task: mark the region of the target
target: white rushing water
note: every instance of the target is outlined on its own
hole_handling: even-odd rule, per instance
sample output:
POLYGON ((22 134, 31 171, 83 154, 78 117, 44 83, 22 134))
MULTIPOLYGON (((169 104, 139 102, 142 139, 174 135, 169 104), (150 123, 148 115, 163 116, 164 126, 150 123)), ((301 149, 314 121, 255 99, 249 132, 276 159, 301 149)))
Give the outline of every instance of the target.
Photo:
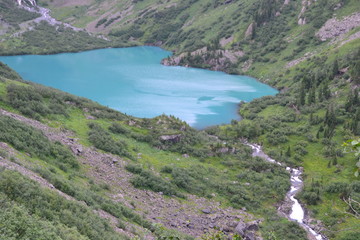
POLYGON ((83 29, 75 27, 67 23, 65 23, 61 22, 50 16, 50 11, 49 9, 38 6, 36 0, 17 0, 18 5, 19 5, 31 12, 35 12, 40 14, 41 16, 35 19, 34 22, 39 23, 42 21, 46 21, 47 22, 51 25, 53 26, 56 25, 61 25, 71 29, 75 31, 82 31, 83 29))
MULTIPOLYGON (((287 198, 291 200, 292 202, 291 212, 288 217, 292 220, 298 222, 300 226, 301 226, 311 235, 312 239, 321 240, 326 240, 322 235, 318 233, 308 225, 304 221, 305 216, 305 212, 299 201, 295 198, 297 193, 301 190, 303 186, 303 182, 301 178, 302 172, 301 170, 294 168, 286 167, 286 169, 291 175, 290 181, 291 183, 291 187, 287 194, 287 198)), ((247 141, 242 142, 251 147, 253 151, 252 156, 260 157, 267 161, 282 166, 286 166, 281 163, 273 159, 263 152, 261 146, 257 144, 248 143, 247 141)))

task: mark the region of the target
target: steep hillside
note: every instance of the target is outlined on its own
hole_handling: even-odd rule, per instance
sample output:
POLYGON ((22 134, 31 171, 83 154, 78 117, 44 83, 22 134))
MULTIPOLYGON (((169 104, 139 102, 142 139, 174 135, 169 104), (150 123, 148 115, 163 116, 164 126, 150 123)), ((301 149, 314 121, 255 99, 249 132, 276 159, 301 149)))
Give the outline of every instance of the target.
MULTIPOLYGON (((0 189, 7 210, 1 217, 5 219, 22 211, 21 219, 26 222, 36 221, 52 230, 44 231, 44 239, 50 233, 67 239, 73 233, 76 239, 96 239, 89 230, 94 222, 101 222, 98 232, 110 238, 123 228, 124 237, 137 235, 141 238, 178 235, 183 239, 201 235, 208 229, 220 229, 227 233, 237 232, 249 238, 251 234, 268 239, 305 239, 305 232, 296 224, 278 216, 275 211, 290 212, 282 202, 289 185, 287 172, 282 168, 251 157, 251 150, 239 142, 242 137, 261 144, 270 156, 290 166, 298 166, 304 169, 305 186, 299 198, 308 209, 307 223, 330 239, 357 240, 359 235, 360 180, 354 176, 357 159, 351 154, 343 154, 342 142, 360 135, 360 106, 359 95, 360 73, 360 5, 357 0, 280 1, 272 0, 217 1, 213 0, 158 1, 102 0, 38 0, 40 6, 51 9, 51 15, 44 19, 43 8, 35 8, 30 1, 22 1, 22 7, 18 7, 17 1, 5 0, 0 3, 0 54, 47 53, 84 50, 93 48, 149 44, 163 47, 174 51, 174 56, 163 60, 163 64, 190 66, 252 75, 282 91, 275 97, 266 97, 242 105, 240 110, 243 120, 224 126, 215 126, 203 132, 196 131, 180 120, 164 116, 153 119, 139 119, 127 116, 98 105, 88 100, 22 81, 17 74, 1 64, 0 100, 2 129, 7 133, 1 139, 6 169, 32 171, 25 176, 42 180, 28 187, 30 192, 19 190, 25 178, 7 170, 2 172, 0 181, 15 190, 0 189), (40 208, 34 212, 34 206, 22 200, 33 191, 44 191, 42 199, 60 197, 46 188, 52 186, 71 197, 65 204, 75 204, 85 216, 40 208), (47 152, 18 135, 32 136, 48 147, 47 152), (85 227, 70 228, 80 222, 79 218, 94 219, 85 227), (111 219, 122 219, 114 225, 103 220, 104 215, 111 219), (260 222, 259 231, 242 231, 251 228, 260 222), (15 129, 22 129, 22 134, 15 134, 15 129)), ((31 225, 27 225, 26 237, 31 237, 31 225)), ((14 224, 9 220, 6 226, 14 224)))
MULTIPOLYGON (((34 194, 38 191, 53 195, 65 204, 76 204, 83 207, 85 211, 94 212, 93 217, 111 219, 96 231, 99 235, 103 231, 113 234, 119 232, 129 236, 138 235, 141 239, 170 236, 179 236, 181 240, 200 236, 211 229, 222 229, 229 234, 262 235, 274 234, 289 239, 304 239, 305 233, 296 224, 276 216, 275 211, 271 206, 280 201, 289 187, 288 174, 284 168, 252 158, 250 149, 237 141, 225 143, 203 132, 196 131, 180 120, 164 116, 160 116, 154 119, 139 119, 127 116, 99 105, 90 101, 35 84, 22 81, 17 74, 8 69, 5 65, 1 65, 1 78, 0 87, 1 99, 0 126, 3 132, 0 136, 1 148, 1 166, 6 168, 1 174, 4 185, 10 186, 0 190, 6 202, 11 201, 25 211, 24 219, 48 222, 54 229, 55 234, 60 231, 58 224, 69 227, 75 218, 58 219, 57 214, 64 215, 60 212, 51 203, 45 213, 32 212, 36 201, 28 203, 23 200, 27 194, 34 194), (17 190, 28 177, 39 183, 32 182, 27 191, 17 190), (237 175, 244 172, 252 178, 242 179, 237 175), (25 178, 13 173, 14 170, 21 173, 25 178), (15 178, 10 184, 8 178, 15 178), (290 227, 293 231, 287 232, 290 227)), ((82 227, 78 226, 78 234, 89 239, 98 239, 82 227)), ((1 235, 7 238, 16 233, 9 229, 1 235)), ((12 207, 8 214, 15 218, 12 207)), ((9 227, 11 223, 6 221, 5 228, 9 227)), ((27 232, 24 236, 32 238, 27 232)))

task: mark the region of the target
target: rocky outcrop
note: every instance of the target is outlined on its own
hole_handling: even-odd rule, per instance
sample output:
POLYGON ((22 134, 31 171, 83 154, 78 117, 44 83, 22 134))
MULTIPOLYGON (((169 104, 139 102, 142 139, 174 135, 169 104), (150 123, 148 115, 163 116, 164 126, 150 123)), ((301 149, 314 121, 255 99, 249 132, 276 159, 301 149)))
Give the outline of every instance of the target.
POLYGON ((316 34, 317 37, 322 41, 324 41, 338 37, 340 37, 344 35, 353 29, 359 26, 360 26, 360 12, 357 12, 340 20, 336 18, 332 18, 327 21, 320 29, 316 34))
POLYGON ((252 38, 255 28, 255 24, 254 22, 250 24, 247 29, 245 33, 245 38, 250 39, 248 38, 252 38))
POLYGON ((174 66, 197 67, 200 65, 205 68, 208 68, 212 70, 219 71, 226 71, 232 64, 237 63, 239 57, 244 56, 244 52, 240 51, 226 50, 221 49, 215 50, 210 50, 206 47, 201 48, 192 52, 183 53, 179 55, 172 56, 163 60, 162 63, 167 66, 174 66))
POLYGON ((235 232, 242 236, 244 240, 262 240, 262 237, 257 235, 257 231, 259 230, 259 224, 261 223, 258 219, 257 221, 253 221, 245 223, 246 222, 242 222, 238 223, 235 229, 235 232))
POLYGON ((178 134, 176 135, 166 135, 160 136, 160 140, 166 142, 176 143, 180 141, 182 136, 183 135, 178 134))
POLYGON ((304 16, 307 9, 311 4, 313 2, 310 0, 302 0, 302 7, 298 16, 298 23, 299 25, 303 25, 307 23, 306 22, 305 16, 304 16))
POLYGON ((234 36, 230 36, 229 38, 221 38, 219 42, 221 47, 224 47, 228 44, 232 42, 233 42, 234 38, 234 36))
POLYGON ((285 67, 288 68, 292 67, 310 58, 316 54, 313 52, 307 52, 309 53, 305 53, 304 56, 297 59, 291 61, 287 63, 285 67))

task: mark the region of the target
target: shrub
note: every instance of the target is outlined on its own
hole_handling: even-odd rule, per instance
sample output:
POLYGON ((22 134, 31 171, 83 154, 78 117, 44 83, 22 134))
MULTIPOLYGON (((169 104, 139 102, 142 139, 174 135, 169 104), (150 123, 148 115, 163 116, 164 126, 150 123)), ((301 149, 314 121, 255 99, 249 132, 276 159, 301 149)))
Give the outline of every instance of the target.
POLYGON ((61 166, 65 168, 68 167, 78 169, 79 165, 77 161, 70 151, 65 146, 58 142, 53 143, 40 131, 21 122, 12 118, 5 116, 0 116, 0 129, 2 129, 2 133, 0 135, 0 141, 6 142, 12 145, 16 149, 38 157, 44 161, 51 162, 60 167, 61 166))
POLYGON ((115 141, 110 134, 99 125, 94 123, 89 123, 90 130, 88 134, 88 138, 91 143, 97 148, 105 151, 111 153, 121 156, 130 158, 131 159, 133 158, 127 149, 127 144, 124 142, 119 140, 115 141))
POLYGON ((181 198, 185 198, 184 194, 179 193, 175 186, 172 184, 166 181, 162 178, 159 176, 154 175, 151 171, 143 169, 141 166, 132 164, 128 164, 126 167, 127 170, 137 175, 131 179, 131 183, 132 183, 134 187, 138 188, 147 189, 151 190, 155 192, 161 192, 166 195, 171 196, 177 196, 181 198))
POLYGON ((344 182, 333 182, 331 183, 327 186, 325 187, 325 191, 329 193, 343 193, 348 191, 349 184, 344 182))

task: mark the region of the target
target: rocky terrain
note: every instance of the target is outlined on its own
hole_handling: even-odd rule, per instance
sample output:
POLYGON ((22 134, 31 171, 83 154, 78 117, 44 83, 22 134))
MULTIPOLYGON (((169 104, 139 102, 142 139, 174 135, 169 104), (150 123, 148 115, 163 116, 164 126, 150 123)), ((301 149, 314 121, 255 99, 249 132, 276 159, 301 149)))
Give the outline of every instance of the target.
POLYGON ((350 31, 360 26, 360 12, 356 12, 349 16, 347 16, 342 19, 338 19, 335 17, 328 20, 327 21, 320 29, 316 34, 316 36, 320 38, 321 41, 325 41, 330 39, 339 38, 343 36, 350 31))
MULTIPOLYGON (((204 64, 208 65, 211 70, 220 71, 225 71, 230 65, 238 62, 238 58, 244 56, 244 52, 240 51, 222 50, 210 50, 206 47, 202 48, 192 52, 185 53, 179 54, 181 55, 172 56, 163 60, 162 63, 167 66, 176 66, 180 65, 188 67, 190 66, 185 63, 189 59, 193 59, 200 58, 198 61, 204 64)), ((224 41, 223 39, 222 44, 224 44, 231 41, 224 41)))
MULTIPOLYGON (((101 152, 93 148, 86 147, 78 143, 71 132, 55 129, 37 121, 0 109, 0 114, 11 117, 27 124, 40 130, 52 141, 58 141, 69 147, 77 157, 80 162, 89 168, 88 173, 90 177, 95 179, 96 182, 109 184, 112 188, 111 197, 114 201, 119 201, 138 212, 150 220, 156 223, 160 223, 169 228, 178 230, 195 237, 199 236, 211 229, 219 229, 229 233, 237 233, 251 237, 248 239, 262 239, 257 236, 258 225, 261 221, 245 211, 231 208, 225 208, 221 207, 220 203, 188 194, 186 202, 178 199, 165 197, 162 193, 155 193, 151 191, 135 189, 129 181, 132 175, 124 169, 126 162, 117 156, 110 154, 101 152)), ((28 165, 21 166, 4 159, 0 159, 0 164, 9 169, 15 170, 40 183, 42 186, 53 189, 66 198, 70 200, 74 200, 72 197, 65 194, 56 189, 44 179, 28 169, 34 166, 28 165)), ((116 228, 116 219, 104 211, 100 211, 98 215, 110 219, 117 231, 123 232, 123 230, 116 228)), ((14 155, 14 150, 9 151, 8 145, 1 143, 1 147, 14 155)), ((147 239, 153 239, 150 234, 147 239)))

